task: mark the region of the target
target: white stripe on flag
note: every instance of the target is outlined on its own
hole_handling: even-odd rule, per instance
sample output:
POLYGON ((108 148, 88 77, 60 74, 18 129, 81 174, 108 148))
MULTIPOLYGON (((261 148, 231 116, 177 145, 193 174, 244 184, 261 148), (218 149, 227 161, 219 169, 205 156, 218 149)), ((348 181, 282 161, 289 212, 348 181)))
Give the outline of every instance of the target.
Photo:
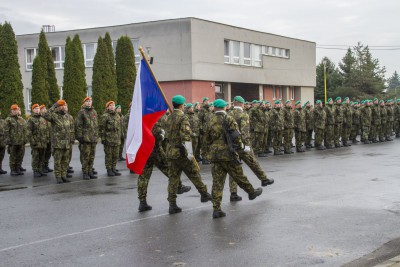
POLYGON ((141 82, 140 78, 141 68, 141 64, 139 64, 139 68, 137 73, 132 101, 132 105, 131 107, 128 127, 126 145, 127 160, 129 164, 134 162, 138 151, 142 143, 142 103, 141 82))

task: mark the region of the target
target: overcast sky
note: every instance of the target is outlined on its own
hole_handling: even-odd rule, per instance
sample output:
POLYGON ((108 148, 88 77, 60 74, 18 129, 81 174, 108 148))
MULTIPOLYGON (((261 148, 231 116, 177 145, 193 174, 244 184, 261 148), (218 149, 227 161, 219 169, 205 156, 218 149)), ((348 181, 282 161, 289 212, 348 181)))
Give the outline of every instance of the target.
MULTIPOLYGON (((16 34, 36 33, 40 31, 42 25, 55 25, 57 31, 124 24, 156 20, 189 17, 194 17, 265 32, 312 41, 320 45, 340 45, 355 46, 359 41, 365 45, 369 45, 373 56, 379 59, 381 66, 385 66, 387 70, 386 77, 391 76, 395 70, 400 71, 399 62, 400 58, 400 36, 399 32, 400 20, 400 0, 300 0, 296 1, 260 0, 191 0, 157 0, 138 1, 134 0, 22 0, 0 0, 0 22, 10 21, 16 34), (384 48, 375 46, 397 46, 399 50, 372 50, 384 48)), ((345 54, 345 50, 317 49, 317 64, 324 55, 330 58, 337 64, 345 54)))

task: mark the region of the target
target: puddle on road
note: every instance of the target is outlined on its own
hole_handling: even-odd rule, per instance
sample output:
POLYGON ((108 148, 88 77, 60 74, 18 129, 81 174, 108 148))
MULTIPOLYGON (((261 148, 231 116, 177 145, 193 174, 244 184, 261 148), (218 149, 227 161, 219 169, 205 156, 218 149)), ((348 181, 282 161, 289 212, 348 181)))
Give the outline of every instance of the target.
POLYGON ((2 186, 0 186, 0 192, 5 191, 10 191, 24 189, 29 188, 25 186, 23 187, 18 187, 6 188, 2 186))
POLYGON ((377 156, 386 155, 382 153, 366 153, 362 155, 373 157, 373 156, 377 156))

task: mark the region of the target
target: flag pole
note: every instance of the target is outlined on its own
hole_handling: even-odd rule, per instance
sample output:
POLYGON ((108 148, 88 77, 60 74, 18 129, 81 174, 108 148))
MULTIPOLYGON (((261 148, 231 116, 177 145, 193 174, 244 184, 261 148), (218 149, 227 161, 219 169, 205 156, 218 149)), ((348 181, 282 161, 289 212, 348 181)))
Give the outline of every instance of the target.
POLYGON ((170 106, 162 89, 158 81, 155 76, 151 67, 144 52, 144 51, 140 45, 139 49, 140 53, 141 53, 142 57, 145 61, 147 66, 148 67, 153 78, 156 82, 157 86, 163 97, 167 105, 170 112, 172 113, 172 110, 170 106))

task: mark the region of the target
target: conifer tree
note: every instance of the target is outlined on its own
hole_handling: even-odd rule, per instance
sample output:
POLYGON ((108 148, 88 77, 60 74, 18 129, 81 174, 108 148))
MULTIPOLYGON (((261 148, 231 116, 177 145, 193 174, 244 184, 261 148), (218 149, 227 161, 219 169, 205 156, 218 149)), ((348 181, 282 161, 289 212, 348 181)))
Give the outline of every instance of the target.
POLYGON ((18 104, 21 109, 22 116, 25 114, 25 108, 23 94, 23 87, 18 59, 18 48, 13 29, 10 23, 5 22, 1 28, 0 33, 0 105, 1 113, 3 118, 9 114, 10 106, 13 104, 18 104))
POLYGON ((46 91, 46 83, 44 70, 41 63, 39 54, 34 59, 33 63, 32 74, 32 78, 31 83, 32 87, 31 92, 31 100, 32 104, 36 103, 41 105, 42 104, 46 104, 49 102, 48 95, 48 91, 46 91))
POLYGON ((121 105, 123 113, 125 113, 128 111, 130 102, 132 98, 136 76, 136 72, 135 59, 133 47, 131 40, 128 36, 123 36, 118 39, 116 50, 116 67, 118 94, 119 104, 121 105))

